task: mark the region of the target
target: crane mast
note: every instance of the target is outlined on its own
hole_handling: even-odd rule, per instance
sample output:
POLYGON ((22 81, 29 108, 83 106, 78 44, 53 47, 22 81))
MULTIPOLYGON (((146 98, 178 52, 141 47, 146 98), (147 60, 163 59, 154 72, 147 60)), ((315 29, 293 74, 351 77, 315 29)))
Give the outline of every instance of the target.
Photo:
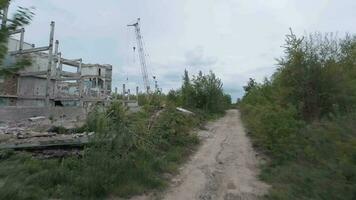
POLYGON ((139 55, 140 64, 141 66, 141 70, 144 86, 146 89, 148 94, 150 91, 150 83, 148 78, 147 67, 146 61, 145 54, 143 46, 142 35, 141 36, 140 26, 139 21, 140 23, 140 18, 138 18, 136 23, 127 25, 127 26, 131 26, 134 27, 136 36, 137 47, 139 55))

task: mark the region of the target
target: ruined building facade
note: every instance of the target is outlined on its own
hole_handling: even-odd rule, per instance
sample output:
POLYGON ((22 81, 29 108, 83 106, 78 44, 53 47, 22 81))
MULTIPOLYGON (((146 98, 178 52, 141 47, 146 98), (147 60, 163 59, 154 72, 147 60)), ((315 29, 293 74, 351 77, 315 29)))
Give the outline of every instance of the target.
POLYGON ((82 62, 82 59, 69 59, 63 58, 63 54, 59 50, 59 42, 54 40, 54 22, 52 22, 49 38, 49 45, 42 47, 35 47, 35 45, 24 42, 24 28, 12 34, 20 34, 20 40, 10 38, 8 42, 8 54, 4 62, 2 67, 11 67, 21 58, 29 59, 31 64, 23 68, 16 73, 9 76, 0 76, 0 106, 23 106, 44 107, 65 106, 85 107, 98 103, 104 103, 108 101, 111 93, 112 75, 112 66, 107 64, 103 65, 99 64, 87 64, 82 62))

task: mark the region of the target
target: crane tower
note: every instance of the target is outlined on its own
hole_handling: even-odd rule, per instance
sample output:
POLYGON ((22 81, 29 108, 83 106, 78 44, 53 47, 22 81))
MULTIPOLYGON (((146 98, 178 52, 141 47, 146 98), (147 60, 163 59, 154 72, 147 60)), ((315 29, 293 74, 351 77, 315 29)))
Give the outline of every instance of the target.
POLYGON ((146 89, 148 94, 150 91, 150 83, 148 77, 146 60, 145 55, 143 44, 142 35, 141 36, 140 26, 139 21, 140 23, 140 18, 138 18, 136 23, 127 25, 127 26, 132 27, 134 27, 136 36, 137 47, 138 51, 141 68, 141 70, 144 86, 146 89))

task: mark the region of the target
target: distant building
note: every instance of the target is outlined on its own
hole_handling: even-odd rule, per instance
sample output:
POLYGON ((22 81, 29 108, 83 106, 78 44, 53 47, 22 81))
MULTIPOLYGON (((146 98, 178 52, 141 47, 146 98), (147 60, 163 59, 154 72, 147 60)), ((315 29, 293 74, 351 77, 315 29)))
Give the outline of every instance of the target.
MULTIPOLYGON (((20 56, 25 57, 31 60, 31 65, 27 66, 10 76, 0 77, 0 106, 37 106, 41 107, 46 105, 51 106, 86 106, 97 103, 105 103, 109 98, 111 93, 112 75, 112 65, 88 64, 82 63, 82 59, 71 60, 62 58, 60 53, 58 53, 58 41, 54 50, 51 55, 42 51, 37 51, 34 45, 10 38, 8 44, 8 49, 9 53, 4 60, 3 67, 9 67, 16 63, 20 56), (47 71, 50 64, 50 72, 47 71), (26 50, 30 50, 25 53, 26 50)), ((52 43, 49 47, 54 48, 52 43)))

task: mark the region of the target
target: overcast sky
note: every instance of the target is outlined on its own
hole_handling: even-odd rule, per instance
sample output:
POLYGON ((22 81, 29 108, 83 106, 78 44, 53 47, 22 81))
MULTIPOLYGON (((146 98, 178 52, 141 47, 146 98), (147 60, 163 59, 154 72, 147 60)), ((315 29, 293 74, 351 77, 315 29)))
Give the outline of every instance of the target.
POLYGON ((60 41, 60 50, 65 58, 83 58, 85 62, 90 63, 113 64, 113 88, 118 87, 121 92, 121 85, 128 82, 129 86, 133 91, 137 84, 142 88, 142 81, 138 59, 131 48, 136 45, 133 30, 126 27, 127 24, 135 22, 136 18, 141 17, 141 28, 147 52, 148 70, 150 76, 157 75, 160 87, 165 91, 180 87, 182 74, 185 68, 193 75, 200 70, 207 74, 211 69, 222 79, 225 91, 231 94, 234 99, 243 95, 243 87, 250 76, 259 80, 271 75, 275 68, 276 63, 275 59, 281 56, 283 52, 284 37, 290 26, 296 34, 301 35, 317 31, 324 32, 336 32, 342 36, 345 32, 356 33, 356 0, 125 0, 104 0, 100 1, 88 0, 14 0, 10 9, 15 10, 17 6, 29 7, 34 6, 36 15, 31 25, 26 28, 25 40, 38 46, 48 45, 49 25, 52 20, 56 22, 55 38, 60 41))

